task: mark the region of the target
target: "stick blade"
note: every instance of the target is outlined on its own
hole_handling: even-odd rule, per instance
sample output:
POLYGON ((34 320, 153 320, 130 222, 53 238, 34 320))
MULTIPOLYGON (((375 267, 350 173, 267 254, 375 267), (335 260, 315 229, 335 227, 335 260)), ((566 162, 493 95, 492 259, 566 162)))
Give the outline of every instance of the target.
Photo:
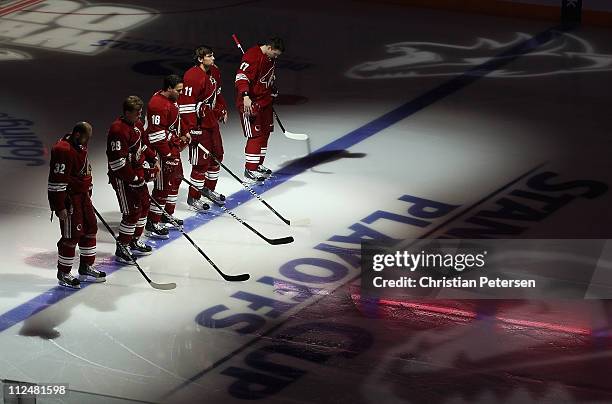
POLYGON ((289 237, 285 237, 276 239, 268 239, 268 242, 273 245, 279 245, 292 243, 294 240, 294 238, 290 236, 287 236, 289 237))
POLYGON ((237 282, 242 282, 246 281, 250 279, 250 275, 248 274, 232 275, 222 274, 222 276, 226 281, 237 282))
POLYGON ((151 281, 150 284, 153 288, 161 290, 171 290, 176 288, 176 283, 166 283, 162 284, 151 281))
POLYGON ((304 141, 308 139, 309 138, 308 135, 299 133, 293 133, 288 131, 284 131, 284 135, 288 138, 294 140, 304 141))

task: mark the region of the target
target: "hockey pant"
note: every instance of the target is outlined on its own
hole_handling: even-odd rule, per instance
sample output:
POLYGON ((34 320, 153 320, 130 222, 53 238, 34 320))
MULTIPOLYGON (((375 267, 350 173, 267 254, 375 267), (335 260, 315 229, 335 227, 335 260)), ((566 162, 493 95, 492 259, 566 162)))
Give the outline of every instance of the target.
POLYGON ((75 260, 75 254, 76 246, 78 243, 80 256, 80 262, 90 265, 93 265, 96 255, 96 244, 97 222, 90 196, 86 193, 69 196, 66 206, 68 213, 68 218, 65 220, 60 220, 61 239, 57 242, 58 252, 58 270, 65 273, 70 273, 75 260))
POLYGON ((245 168, 252 171, 257 170, 258 166, 264 162, 268 144, 269 137, 274 128, 272 106, 271 104, 267 106, 260 108, 255 116, 246 117, 241 110, 240 113, 241 123, 244 134, 247 139, 245 150, 245 168))
MULTIPOLYGON (((179 164, 173 165, 168 164, 166 160, 161 160, 162 168, 155 178, 154 183, 154 188, 152 193, 152 197, 170 216, 174 213, 178 196, 178 192, 183 175, 182 164, 179 157, 176 159, 179 164)), ((151 203, 148 216, 149 220, 154 223, 160 223, 162 212, 155 204, 151 203)))
POLYGON ((144 229, 149 211, 150 201, 149 192, 146 183, 138 187, 133 187, 129 184, 118 178, 112 177, 111 183, 115 191, 119 204, 122 215, 122 218, 119 229, 119 242, 125 245, 129 244, 133 240, 138 240, 142 234, 144 229))
POLYGON ((201 197, 200 190, 204 187, 214 191, 216 187, 219 175, 220 166, 211 156, 207 156, 197 145, 201 144, 216 157, 217 161, 222 162, 224 153, 223 144, 219 128, 219 126, 210 129, 202 128, 202 134, 189 145, 189 160, 192 166, 190 178, 190 182, 195 185, 197 189, 191 186, 189 188, 189 198, 198 199, 201 197))

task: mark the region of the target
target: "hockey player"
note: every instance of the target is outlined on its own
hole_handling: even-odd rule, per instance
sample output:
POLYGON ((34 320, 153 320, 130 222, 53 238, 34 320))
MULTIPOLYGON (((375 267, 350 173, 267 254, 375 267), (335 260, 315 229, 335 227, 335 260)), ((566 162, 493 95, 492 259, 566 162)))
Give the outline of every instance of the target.
MULTIPOLYGON (((172 216, 174 212, 183 173, 180 153, 190 141, 188 132, 183 136, 179 135, 180 128, 179 109, 177 101, 183 88, 183 82, 179 76, 172 74, 164 78, 163 89, 155 93, 148 103, 145 124, 146 142, 157 154, 161 169, 155 178, 154 187, 152 197, 179 226, 183 224, 182 220, 172 216)), ((160 223, 173 223, 155 204, 151 204, 145 229, 145 234, 150 237, 165 239, 169 238, 168 229, 160 223)))
POLYGON ((182 124, 189 133, 192 139, 189 148, 189 156, 192 167, 190 178, 191 182, 199 188, 189 187, 188 204, 192 210, 201 213, 210 207, 200 200, 201 193, 216 204, 225 205, 225 196, 215 191, 220 169, 220 165, 198 147, 198 143, 212 153, 220 163, 223 158, 223 146, 218 122, 226 123, 228 117, 226 104, 221 91, 221 77, 219 68, 214 64, 214 55, 211 46, 201 46, 194 50, 194 60, 196 65, 187 70, 184 75, 184 90, 179 100, 182 124))
POLYGON ((96 245, 97 223, 90 197, 92 186, 91 168, 87 155, 87 145, 92 135, 92 126, 86 122, 79 122, 74 127, 71 133, 67 134, 51 148, 50 167, 48 182, 48 197, 51 209, 60 220, 61 239, 57 242, 58 250, 58 271, 57 276, 59 285, 76 289, 80 288, 80 281, 104 282, 106 274, 93 268, 96 254, 96 245), (71 271, 75 258, 75 250, 78 243, 80 252, 79 279, 72 276, 71 271))
POLYGON ((117 261, 127 264, 134 264, 134 260, 125 252, 129 250, 132 256, 143 256, 152 254, 152 247, 143 243, 139 239, 143 232, 147 219, 150 204, 148 188, 145 181, 152 179, 160 171, 155 152, 142 141, 144 130, 143 125, 140 119, 142 112, 143 102, 138 96, 128 96, 123 103, 123 115, 115 120, 110 127, 107 138, 108 177, 116 193, 122 215, 119 231, 118 241, 115 256, 117 261))
POLYGON ((272 86, 275 79, 275 59, 281 55, 285 48, 282 39, 274 37, 261 44, 248 49, 243 56, 235 79, 236 97, 236 104, 240 115, 243 132, 247 139, 245 150, 245 179, 250 182, 262 182, 273 173, 263 165, 267 149, 268 141, 270 134, 273 130, 273 118, 272 103, 276 92, 272 86))

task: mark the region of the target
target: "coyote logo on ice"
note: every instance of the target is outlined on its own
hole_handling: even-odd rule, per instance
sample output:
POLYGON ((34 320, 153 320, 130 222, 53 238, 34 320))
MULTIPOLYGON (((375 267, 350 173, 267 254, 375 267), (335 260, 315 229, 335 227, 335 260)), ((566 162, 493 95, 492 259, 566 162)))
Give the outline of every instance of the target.
MULTIPOLYGON (((448 76, 463 75, 467 70, 493 59, 496 55, 508 50, 522 42, 531 39, 531 35, 524 33, 516 33, 515 38, 507 42, 501 42, 485 38, 478 38, 473 45, 466 46, 428 42, 399 42, 386 45, 386 51, 397 56, 381 60, 364 62, 348 70, 346 76, 356 79, 385 79, 448 76)), ((612 55, 597 53, 591 44, 576 35, 562 33, 554 39, 532 52, 525 54, 508 68, 490 72, 486 77, 507 78, 532 77, 565 74, 605 71, 612 71, 612 55)), ((503 57, 510 58, 515 57, 511 54, 503 57)))

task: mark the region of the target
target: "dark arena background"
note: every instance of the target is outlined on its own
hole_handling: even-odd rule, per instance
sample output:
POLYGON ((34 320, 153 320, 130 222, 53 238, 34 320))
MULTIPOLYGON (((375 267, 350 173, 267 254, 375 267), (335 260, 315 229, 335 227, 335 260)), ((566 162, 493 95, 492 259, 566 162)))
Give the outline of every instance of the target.
MULTIPOLYGON (((605 0, 258 1, 0 0, 0 224, 0 382, 4 403, 441 403, 612 403, 612 304, 612 195, 612 91, 612 3, 605 0), (115 193, 108 181, 107 134, 127 95, 138 95, 147 103, 169 73, 181 75, 193 65, 193 50, 204 43, 213 48, 229 113, 228 122, 220 125, 225 153, 217 190, 227 196, 226 205, 199 214, 187 208, 187 184, 181 185, 175 215, 184 221, 183 233, 172 229, 167 240, 142 238, 155 252, 137 260, 142 270, 115 261, 115 240, 99 221, 95 268, 106 273, 106 283, 83 283, 78 291, 57 285, 59 225, 51 216, 47 194, 51 147, 80 120, 90 122, 94 132, 87 148, 93 176, 92 202, 115 233, 122 218, 115 193), (242 56, 231 37, 238 36, 245 50, 275 35, 284 39, 286 50, 276 61, 274 107, 287 133, 275 122, 265 161, 274 174, 261 185, 242 187, 246 148, 233 85, 242 56), (430 280, 515 274, 538 281, 536 290, 482 287, 471 290, 450 283, 417 289, 405 286, 374 287, 372 278, 400 271, 390 260, 380 272, 363 255, 364 241, 396 251, 415 251, 423 257, 435 248, 454 259, 466 242, 475 253, 485 238, 488 244, 484 268, 469 271, 439 264, 426 270, 430 280), (156 283, 176 283, 172 291, 152 288, 156 283), (251 275, 243 283, 220 276, 251 275), (274 240, 292 236, 295 241, 274 246, 274 240), (450 250, 442 241, 459 243, 450 250)), ((181 155, 186 179, 191 171, 187 149, 181 155)))

